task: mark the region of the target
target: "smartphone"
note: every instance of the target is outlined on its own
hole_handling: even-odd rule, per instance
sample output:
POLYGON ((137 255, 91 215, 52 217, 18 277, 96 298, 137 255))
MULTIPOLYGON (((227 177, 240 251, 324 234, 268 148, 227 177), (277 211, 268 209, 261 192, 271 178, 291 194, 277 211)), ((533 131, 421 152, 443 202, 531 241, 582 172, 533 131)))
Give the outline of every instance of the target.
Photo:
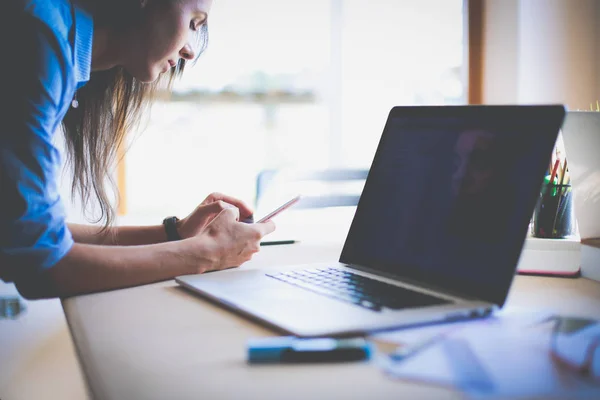
POLYGON ((256 222, 256 223, 260 223, 265 222, 269 220, 277 215, 295 204, 301 199, 301 195, 298 195, 273 211, 269 213, 256 222))

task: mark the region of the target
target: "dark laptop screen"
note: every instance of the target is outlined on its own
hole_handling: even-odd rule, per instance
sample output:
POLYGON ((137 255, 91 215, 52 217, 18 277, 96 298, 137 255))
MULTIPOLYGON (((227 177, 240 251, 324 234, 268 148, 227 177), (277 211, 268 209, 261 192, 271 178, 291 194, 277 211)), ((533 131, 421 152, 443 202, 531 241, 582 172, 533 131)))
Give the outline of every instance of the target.
POLYGON ((564 114, 563 106, 534 107, 487 106, 450 106, 446 107, 396 107, 390 114, 375 157, 342 253, 340 261, 380 271, 387 275, 404 277, 467 296, 485 300, 502 305, 508 292, 539 191, 564 114))

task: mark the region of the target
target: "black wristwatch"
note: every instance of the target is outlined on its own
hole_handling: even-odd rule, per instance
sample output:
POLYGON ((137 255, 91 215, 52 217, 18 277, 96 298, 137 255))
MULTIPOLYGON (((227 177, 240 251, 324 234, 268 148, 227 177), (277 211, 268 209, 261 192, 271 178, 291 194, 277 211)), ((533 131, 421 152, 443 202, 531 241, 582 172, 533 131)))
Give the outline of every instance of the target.
POLYGON ((178 233, 176 224, 179 220, 177 217, 173 216, 169 217, 168 217, 163 220, 163 226, 164 226, 168 242, 169 241, 174 241, 181 240, 181 237, 178 233))

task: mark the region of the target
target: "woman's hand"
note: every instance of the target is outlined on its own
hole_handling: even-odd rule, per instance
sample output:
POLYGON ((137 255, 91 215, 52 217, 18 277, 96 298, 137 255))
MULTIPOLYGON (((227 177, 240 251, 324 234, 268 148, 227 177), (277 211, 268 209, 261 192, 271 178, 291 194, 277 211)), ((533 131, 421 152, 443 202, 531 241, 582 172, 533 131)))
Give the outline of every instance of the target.
POLYGON ((19 291, 28 298, 37 298, 58 296, 62 297, 128 287, 171 279, 177 276, 230 268, 239 266, 251 259, 254 254, 260 250, 260 242, 263 237, 276 229, 272 221, 251 224, 239 222, 241 214, 246 218, 251 215, 251 210, 239 200, 213 193, 195 211, 183 220, 181 235, 187 235, 185 240, 144 245, 118 246, 107 246, 79 243, 75 243, 67 255, 62 258, 57 264, 40 275, 29 275, 16 283, 19 291))
POLYGON ((188 216, 178 222, 177 229, 182 239, 190 238, 199 235, 211 222, 218 215, 224 210, 233 206, 237 208, 239 212, 238 220, 244 220, 253 215, 252 209, 242 201, 238 199, 219 193, 212 193, 188 216))
POLYGON ((187 240, 193 245, 192 254, 198 257, 194 261, 198 267, 198 273, 236 267, 251 259, 254 254, 260 250, 260 242, 263 237, 276 229, 272 221, 261 223, 250 224, 239 222, 240 217, 239 208, 229 206, 221 210, 205 227, 199 235, 187 240))

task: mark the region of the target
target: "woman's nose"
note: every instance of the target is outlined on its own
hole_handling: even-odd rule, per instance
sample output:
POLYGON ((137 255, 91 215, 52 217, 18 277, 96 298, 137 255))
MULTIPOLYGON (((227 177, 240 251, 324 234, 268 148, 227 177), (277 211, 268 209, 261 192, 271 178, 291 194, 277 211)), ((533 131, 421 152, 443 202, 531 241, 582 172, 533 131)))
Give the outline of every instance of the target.
POLYGON ((186 44, 180 51, 180 57, 186 60, 193 60, 195 57, 195 53, 194 51, 189 44, 186 44))

